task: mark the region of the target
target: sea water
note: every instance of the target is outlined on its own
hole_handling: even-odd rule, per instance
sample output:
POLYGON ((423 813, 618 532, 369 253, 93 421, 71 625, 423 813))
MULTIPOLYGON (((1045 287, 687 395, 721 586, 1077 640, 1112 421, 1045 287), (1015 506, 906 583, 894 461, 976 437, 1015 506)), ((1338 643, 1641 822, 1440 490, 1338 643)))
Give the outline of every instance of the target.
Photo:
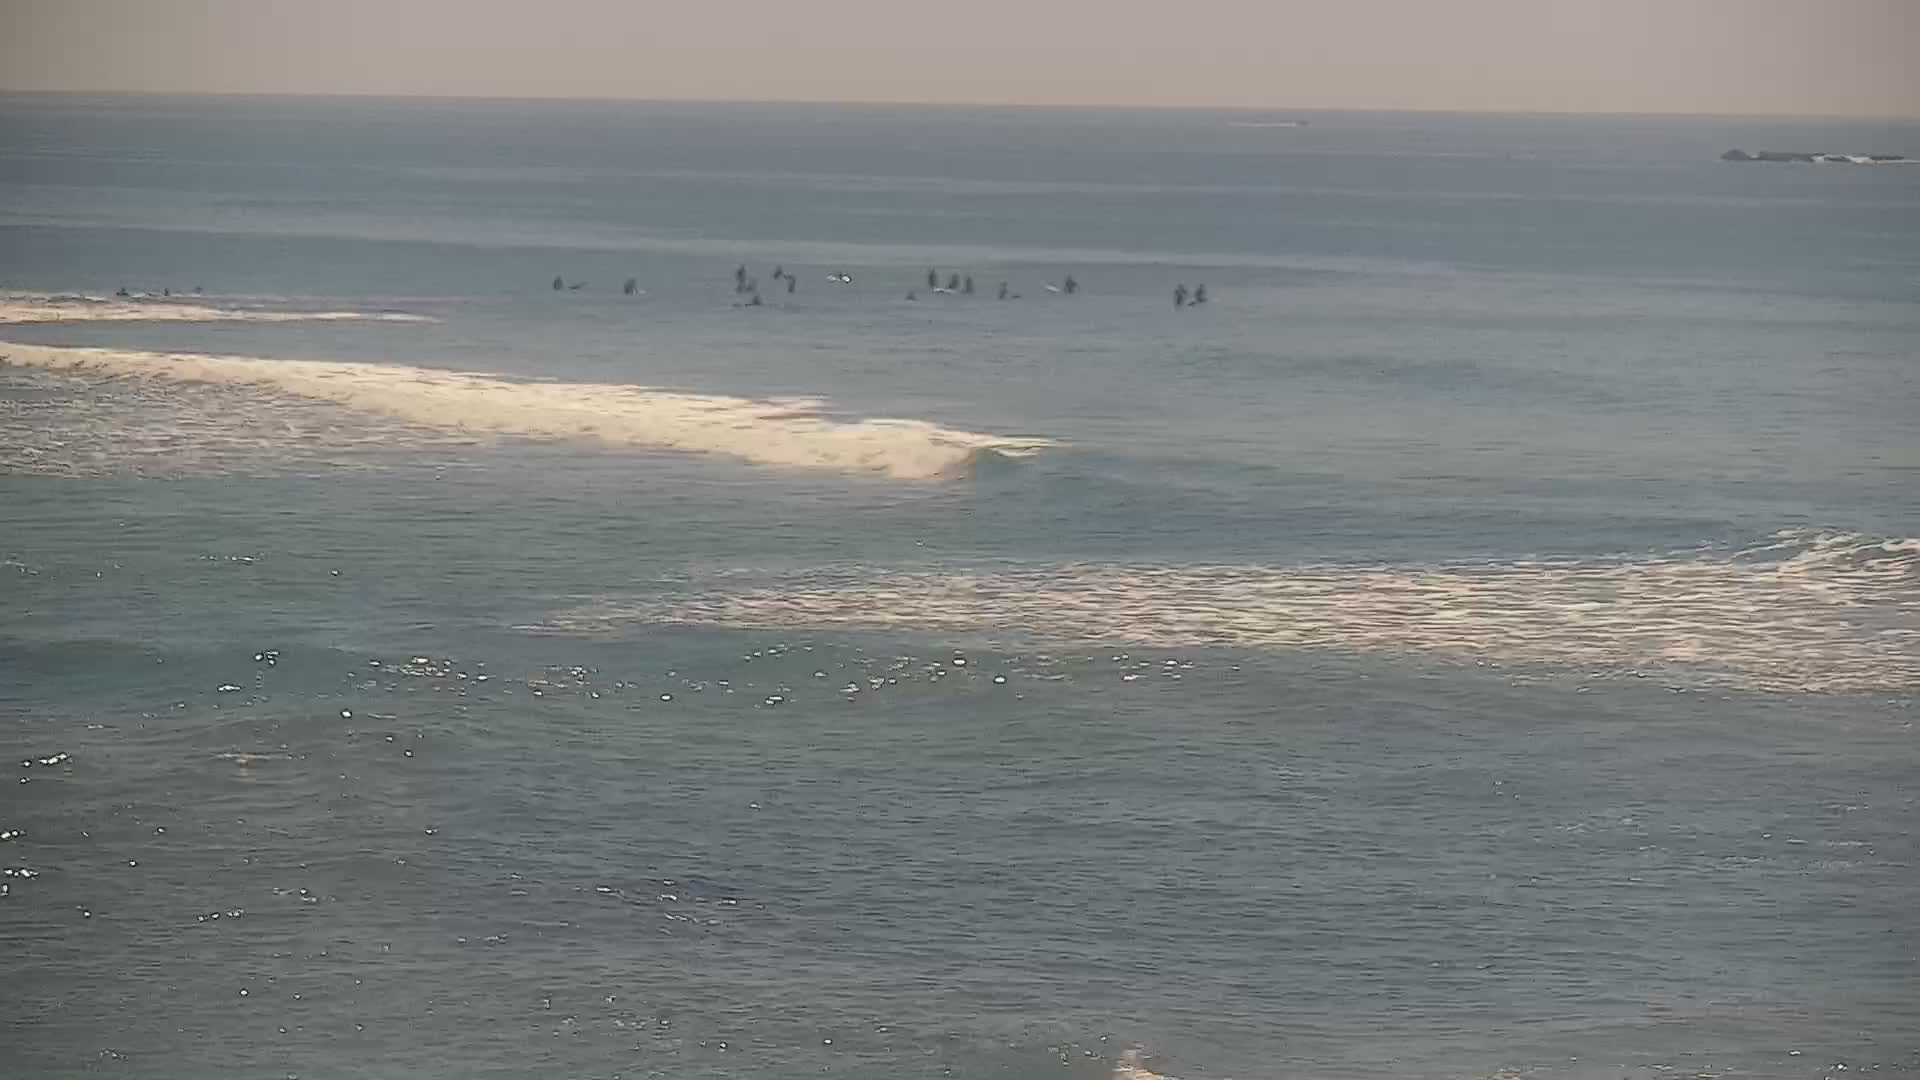
POLYGON ((1727 146, 1913 154, 1920 126, 1866 122, 418 101, 10 97, 0 105, 0 721, 10 756, 0 792, 0 1073, 25 1077, 1105 1077, 1263 1078, 1901 1075, 1919 1069, 1920 367, 1920 169, 1721 163, 1727 146))

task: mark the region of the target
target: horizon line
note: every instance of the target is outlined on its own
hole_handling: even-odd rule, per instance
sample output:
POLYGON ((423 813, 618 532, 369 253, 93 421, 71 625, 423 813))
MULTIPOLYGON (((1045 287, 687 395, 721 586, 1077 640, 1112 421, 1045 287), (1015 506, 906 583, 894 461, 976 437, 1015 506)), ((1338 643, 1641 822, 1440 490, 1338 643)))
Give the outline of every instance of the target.
POLYGON ((1113 112, 1125 111, 1146 112, 1420 115, 1775 120, 1920 121, 1920 113, 1877 112, 1849 113, 1708 112, 1691 110, 1543 109, 1507 109, 1405 106, 1299 106, 1236 104, 1176 104, 936 100, 908 98, 791 98, 669 97, 545 94, 410 93, 375 90, 220 90, 0 87, 0 97, 58 97, 367 100, 438 102, 499 102, 572 104, 787 106, 1113 112))

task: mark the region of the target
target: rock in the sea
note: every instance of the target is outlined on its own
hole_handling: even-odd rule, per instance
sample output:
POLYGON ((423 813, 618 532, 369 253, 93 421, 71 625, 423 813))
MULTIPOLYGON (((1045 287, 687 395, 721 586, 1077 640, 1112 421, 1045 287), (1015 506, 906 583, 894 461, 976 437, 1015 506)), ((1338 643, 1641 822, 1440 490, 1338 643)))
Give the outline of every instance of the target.
POLYGON ((1765 151, 1753 153, 1738 149, 1732 149, 1722 154, 1721 159, 1726 161, 1846 164, 1873 164, 1906 163, 1913 160, 1901 155, 1878 154, 1874 155, 1765 151))

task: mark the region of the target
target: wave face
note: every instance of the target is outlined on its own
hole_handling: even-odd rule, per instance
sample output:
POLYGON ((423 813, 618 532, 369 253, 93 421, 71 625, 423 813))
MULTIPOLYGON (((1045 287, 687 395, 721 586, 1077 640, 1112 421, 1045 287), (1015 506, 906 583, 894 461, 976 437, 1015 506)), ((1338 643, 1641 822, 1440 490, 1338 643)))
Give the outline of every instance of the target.
POLYGON ((130 379, 279 394, 331 404, 440 433, 586 441, 614 447, 657 449, 722 455, 762 465, 884 475, 901 480, 929 480, 965 472, 985 455, 1023 456, 1051 444, 1048 440, 1012 438, 945 428, 928 422, 899 419, 834 420, 821 414, 826 404, 816 398, 762 400, 661 391, 633 385, 517 382, 486 375, 382 364, 304 361, 0 343, 0 355, 11 365, 101 382, 130 379))
POLYGON ((0 294, 0 324, 22 324, 143 321, 172 322, 271 322, 352 321, 434 323, 430 317, 402 312, 370 312, 351 310, 295 310, 212 306, 170 298, 148 297, 106 298, 80 294, 0 294))
POLYGON ((998 567, 974 571, 827 572, 758 587, 696 591, 653 599, 609 599, 554 615, 537 630, 558 633, 604 633, 637 623, 690 624, 757 629, 872 629, 1008 637, 994 628, 1015 627, 1022 642, 1147 647, 1220 646, 1426 656, 1599 678, 1656 676, 1674 686, 1806 691, 1912 690, 1920 687, 1920 539, 1874 540, 1855 535, 1790 532, 1742 552, 1685 552, 1651 559, 1543 560, 1410 566, 1175 566, 1092 564, 998 567))

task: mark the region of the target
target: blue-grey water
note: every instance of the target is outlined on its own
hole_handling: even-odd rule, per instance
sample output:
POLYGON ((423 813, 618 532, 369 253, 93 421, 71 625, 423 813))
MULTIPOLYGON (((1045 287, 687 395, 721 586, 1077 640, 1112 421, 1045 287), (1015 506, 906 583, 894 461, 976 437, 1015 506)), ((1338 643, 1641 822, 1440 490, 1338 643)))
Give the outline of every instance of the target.
POLYGON ((1920 167, 1724 164, 1725 148, 1920 154, 1920 125, 1868 122, 13 96, 0 107, 0 589, 0 867, 0 1075, 27 1077, 1103 1077, 1137 1043, 1161 1075, 1200 1078, 1836 1077, 1920 1071, 1920 744, 1920 167), (1175 309, 1173 288, 1205 284, 1208 304, 1175 309))

